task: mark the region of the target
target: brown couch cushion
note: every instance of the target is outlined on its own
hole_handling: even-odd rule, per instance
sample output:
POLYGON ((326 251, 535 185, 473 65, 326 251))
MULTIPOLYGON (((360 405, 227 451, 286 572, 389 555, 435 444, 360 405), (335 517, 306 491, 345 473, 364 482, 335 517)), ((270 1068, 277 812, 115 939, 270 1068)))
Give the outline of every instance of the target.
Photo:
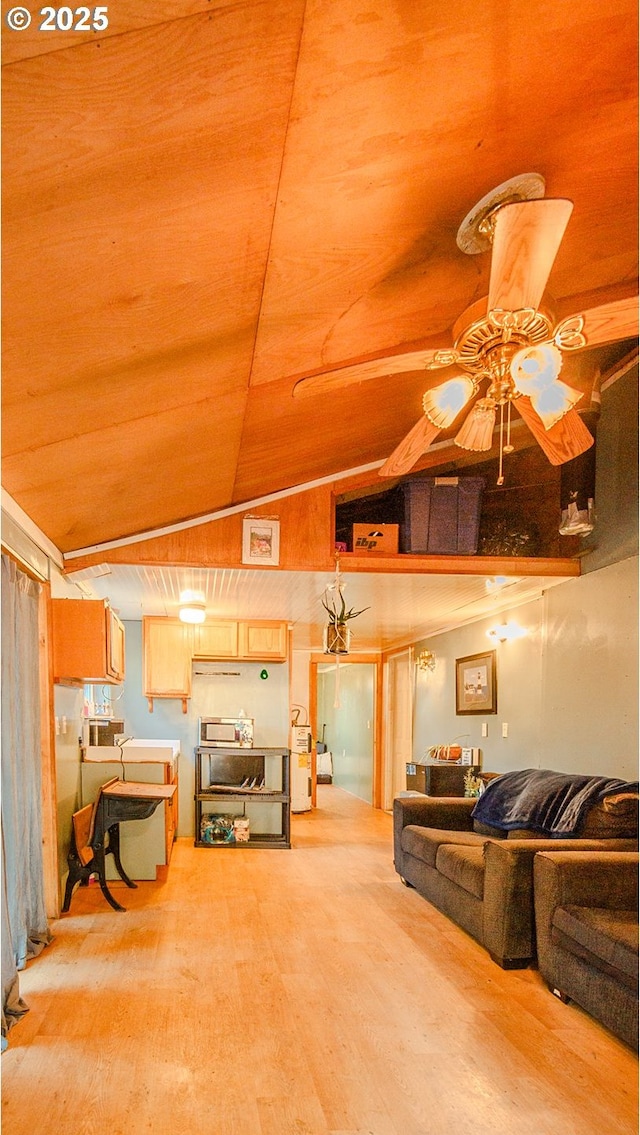
POLYGON ((635 838, 638 833, 638 796, 633 794, 620 794, 616 796, 610 796, 594 805, 586 812, 579 834, 579 838, 635 838))
POLYGON ((613 977, 632 990, 638 990, 639 927, 637 911, 617 910, 568 905, 556 908, 553 916, 552 941, 589 964, 596 969, 613 977))
POLYGON ((448 831, 437 829, 425 828, 418 825, 408 825, 403 829, 401 837, 401 846, 403 851, 426 863, 429 867, 436 868, 436 859, 439 847, 444 844, 466 845, 482 849, 486 841, 484 836, 471 832, 448 831))
POLYGON ((482 900, 484 895, 484 882, 485 874, 483 846, 465 846, 450 844, 442 844, 437 851, 436 865, 439 873, 469 893, 482 900))
POLYGON ((474 819, 473 822, 473 831, 486 837, 502 839, 506 838, 507 832, 502 829, 481 822, 474 819))

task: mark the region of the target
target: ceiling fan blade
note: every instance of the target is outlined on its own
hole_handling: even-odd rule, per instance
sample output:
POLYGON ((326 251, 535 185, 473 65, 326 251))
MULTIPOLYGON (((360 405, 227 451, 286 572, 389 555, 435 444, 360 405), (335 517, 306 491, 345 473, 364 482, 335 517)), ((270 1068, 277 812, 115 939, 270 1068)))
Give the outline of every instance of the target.
POLYGON ((584 322, 583 333, 587 341, 587 347, 614 342, 622 339, 638 337, 639 328, 639 304, 638 295, 629 298, 608 303, 588 310, 583 313, 584 322))
POLYGON ((383 376, 398 374, 424 369, 437 353, 437 350, 417 350, 345 366, 301 378, 295 383, 292 394, 294 398, 321 395, 358 383, 383 376))
POLYGON ((439 433, 440 429, 432 424, 424 414, 396 448, 379 471, 380 477, 390 477, 399 476, 409 471, 439 433))
POLYGON ((496 309, 514 311, 526 308, 537 310, 559 247, 573 208, 572 202, 562 199, 542 199, 505 204, 497 211, 493 241, 488 306, 489 311, 496 309))
POLYGON ((585 452, 594 444, 594 439, 575 408, 570 409, 561 419, 547 431, 540 418, 533 408, 528 396, 521 396, 513 403, 552 465, 561 465, 585 452))

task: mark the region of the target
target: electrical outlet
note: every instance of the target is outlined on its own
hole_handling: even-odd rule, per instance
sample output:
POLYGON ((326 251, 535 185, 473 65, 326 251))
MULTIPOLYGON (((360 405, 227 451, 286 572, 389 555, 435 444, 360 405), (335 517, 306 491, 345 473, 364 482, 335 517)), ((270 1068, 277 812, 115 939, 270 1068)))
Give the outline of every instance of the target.
POLYGON ((508 735, 508 723, 504 722, 502 724, 502 737, 507 739, 508 735))
POLYGON ((484 738, 488 737, 488 723, 486 722, 482 722, 481 727, 481 736, 484 738))

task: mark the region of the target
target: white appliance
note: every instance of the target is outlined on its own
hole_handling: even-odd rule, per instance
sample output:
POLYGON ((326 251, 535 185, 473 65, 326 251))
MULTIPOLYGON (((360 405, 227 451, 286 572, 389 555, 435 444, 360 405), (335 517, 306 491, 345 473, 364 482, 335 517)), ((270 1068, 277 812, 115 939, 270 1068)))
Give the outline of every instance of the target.
POLYGON ((307 725, 293 725, 291 731, 291 741, 290 745, 291 757, 290 777, 291 781, 291 810, 294 814, 311 810, 311 758, 312 740, 311 727, 307 725))

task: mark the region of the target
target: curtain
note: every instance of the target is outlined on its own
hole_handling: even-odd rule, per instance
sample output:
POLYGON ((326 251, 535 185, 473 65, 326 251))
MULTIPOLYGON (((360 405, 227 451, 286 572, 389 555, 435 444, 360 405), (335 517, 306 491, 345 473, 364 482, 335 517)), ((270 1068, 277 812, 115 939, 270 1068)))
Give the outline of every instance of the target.
POLYGON ((44 895, 44 874, 42 852, 42 828, 38 601, 40 586, 18 568, 14 561, 2 554, 1 603, 1 731, 2 753, 1 771, 2 883, 2 1036, 28 1008, 19 994, 18 970, 23 969, 28 959, 37 955, 51 938, 47 923, 44 895))

